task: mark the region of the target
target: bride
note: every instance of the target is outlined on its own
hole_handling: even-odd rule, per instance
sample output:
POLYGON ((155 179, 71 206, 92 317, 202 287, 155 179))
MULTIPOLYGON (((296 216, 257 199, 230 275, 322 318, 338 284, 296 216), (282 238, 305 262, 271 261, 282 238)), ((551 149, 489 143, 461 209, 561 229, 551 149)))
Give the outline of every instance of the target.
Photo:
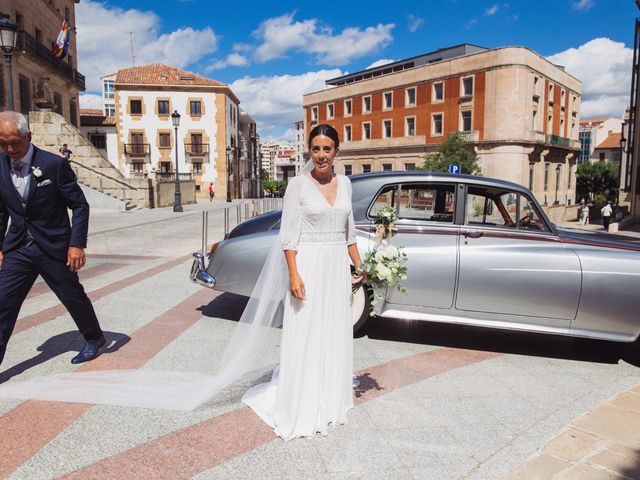
POLYGON ((310 132, 309 149, 311 160, 303 173, 290 181, 285 195, 280 233, 257 280, 253 293, 231 338, 216 374, 214 365, 204 369, 207 373, 171 371, 150 369, 72 372, 35 378, 21 382, 10 382, 0 386, 0 398, 30 399, 189 411, 210 400, 230 385, 246 385, 273 368, 268 362, 280 343, 280 364, 273 372, 270 382, 250 388, 241 400, 249 406, 284 439, 311 436, 318 432, 326 435, 328 426, 346 423, 346 413, 352 406, 352 356, 351 289, 349 256, 354 265, 360 266, 361 262, 355 241, 355 231, 351 206, 351 183, 347 177, 332 174, 332 166, 340 144, 337 132, 330 125, 318 125, 310 132))
POLYGON ((352 347, 353 341, 350 298, 351 288, 349 256, 354 265, 360 266, 361 262, 355 239, 355 230, 351 206, 351 185, 348 177, 333 174, 333 164, 340 145, 337 131, 329 125, 321 124, 312 129, 309 136, 309 152, 313 168, 310 173, 304 173, 290 180, 285 194, 280 231, 280 237, 286 260, 290 291, 284 302, 284 314, 279 367, 275 369, 270 382, 252 387, 241 400, 249 406, 284 439, 313 436, 317 432, 326 435, 328 426, 346 423, 346 412, 353 407, 352 390, 352 347))

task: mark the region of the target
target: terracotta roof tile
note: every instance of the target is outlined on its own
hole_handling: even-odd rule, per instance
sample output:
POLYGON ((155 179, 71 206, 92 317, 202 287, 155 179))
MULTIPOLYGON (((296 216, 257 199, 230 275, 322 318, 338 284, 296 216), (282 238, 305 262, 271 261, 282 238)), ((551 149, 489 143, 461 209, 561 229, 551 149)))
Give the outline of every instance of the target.
POLYGON ((603 123, 611 117, 600 117, 602 118, 583 119, 578 122, 581 124, 594 124, 603 123))
POLYGON ((116 84, 155 85, 187 85, 210 86, 226 86, 223 83, 174 67, 158 63, 122 69, 117 72, 116 79, 116 84))
POLYGON ((90 114, 84 113, 88 110, 96 110, 94 109, 81 109, 80 116, 80 126, 115 126, 116 122, 114 116, 107 116, 103 115, 101 110, 98 110, 99 114, 89 113, 90 114))
POLYGON ((596 149, 619 149, 620 145, 621 133, 612 133, 596 147, 596 149))
POLYGON ((80 111, 80 116, 85 115, 102 116, 103 114, 103 110, 98 108, 81 108, 80 111))

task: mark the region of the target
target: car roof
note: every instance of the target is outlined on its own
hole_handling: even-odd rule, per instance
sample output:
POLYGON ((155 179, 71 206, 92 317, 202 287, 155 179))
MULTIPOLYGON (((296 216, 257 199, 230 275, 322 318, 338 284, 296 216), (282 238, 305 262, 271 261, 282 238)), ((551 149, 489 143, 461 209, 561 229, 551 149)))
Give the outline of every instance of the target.
POLYGON ((352 175, 348 177, 353 183, 372 181, 380 181, 391 182, 395 181, 404 182, 409 182, 414 181, 419 182, 430 181, 446 183, 448 182, 500 187, 504 187, 528 193, 529 191, 522 185, 504 180, 487 177, 479 176, 438 172, 404 171, 406 172, 375 172, 352 175))

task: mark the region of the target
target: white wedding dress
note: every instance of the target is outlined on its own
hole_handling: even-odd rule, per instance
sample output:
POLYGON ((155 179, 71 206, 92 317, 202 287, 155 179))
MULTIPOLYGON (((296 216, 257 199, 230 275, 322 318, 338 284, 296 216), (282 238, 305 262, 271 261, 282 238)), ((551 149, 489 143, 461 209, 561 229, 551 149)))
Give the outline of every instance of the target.
POLYGON ((284 439, 312 436, 318 432, 326 436, 329 426, 347 423, 346 412, 353 407, 352 388, 353 345, 350 268, 347 246, 356 242, 351 203, 351 182, 346 176, 338 176, 337 197, 332 207, 307 173, 291 179, 285 194, 280 232, 283 250, 297 250, 296 260, 298 271, 305 285, 306 299, 299 301, 289 293, 284 300, 284 314, 279 367, 275 369, 270 382, 255 386, 246 392, 241 401, 249 406, 284 439))

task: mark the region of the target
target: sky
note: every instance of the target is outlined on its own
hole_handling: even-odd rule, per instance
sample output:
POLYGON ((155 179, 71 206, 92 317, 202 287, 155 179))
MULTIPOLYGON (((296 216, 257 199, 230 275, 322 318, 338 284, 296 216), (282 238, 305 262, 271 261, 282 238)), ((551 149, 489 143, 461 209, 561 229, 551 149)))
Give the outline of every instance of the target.
POLYGON ((217 2, 206 0, 81 0, 76 6, 78 70, 86 76, 87 90, 81 97, 81 108, 101 107, 100 77, 133 65, 131 39, 136 65, 159 62, 175 66, 228 84, 241 102, 240 107, 256 119, 261 139, 294 139, 293 121, 302 119, 302 94, 325 88, 325 80, 387 62, 407 58, 462 43, 469 43, 489 48, 513 45, 528 47, 557 64, 582 81, 581 119, 610 115, 621 119, 629 99, 634 28, 634 19, 640 12, 634 0, 513 0, 506 2, 478 0, 426 0, 420 1, 390 0, 300 2, 277 0, 269 2, 252 0, 217 2))

